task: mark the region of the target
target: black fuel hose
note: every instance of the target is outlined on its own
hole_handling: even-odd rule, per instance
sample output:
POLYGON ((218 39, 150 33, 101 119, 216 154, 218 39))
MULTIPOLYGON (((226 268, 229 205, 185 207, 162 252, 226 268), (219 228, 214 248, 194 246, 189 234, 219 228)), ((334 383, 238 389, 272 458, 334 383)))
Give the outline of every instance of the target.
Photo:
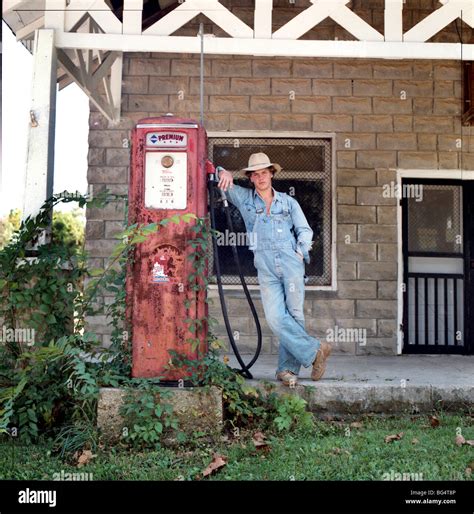
MULTIPOLYGON (((213 230, 212 238, 215 259, 216 275, 220 301, 225 325, 231 345, 241 369, 233 369, 250 380, 253 377, 249 370, 257 360, 261 351, 262 343, 262 333, 260 324, 255 307, 243 275, 237 250, 236 245, 232 244, 232 249, 235 262, 237 266, 239 277, 252 313, 255 323, 257 331, 257 346, 255 354, 251 361, 246 365, 241 356, 233 336, 232 329, 229 321, 222 283, 217 241, 215 233, 216 228, 215 217, 215 196, 217 192, 217 182, 214 177, 214 174, 210 174, 208 182, 208 186, 210 202, 210 210, 211 226, 213 230)), ((224 192, 220 191, 220 195, 224 205, 229 230, 233 233, 233 224, 231 218, 227 199, 224 192)))

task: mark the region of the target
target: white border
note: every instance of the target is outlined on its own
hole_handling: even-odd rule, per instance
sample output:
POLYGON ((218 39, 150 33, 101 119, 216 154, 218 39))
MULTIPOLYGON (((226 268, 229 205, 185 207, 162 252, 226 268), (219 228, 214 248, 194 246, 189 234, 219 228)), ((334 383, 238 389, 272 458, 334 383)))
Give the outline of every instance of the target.
MULTIPOLYGON (((400 201, 397 201, 397 234, 398 256, 397 300, 397 321, 398 325, 397 332, 397 355, 402 355, 403 339, 403 331, 402 327, 403 319, 403 294, 402 289, 404 268, 403 270, 403 250, 402 245, 403 241, 402 234, 402 209, 400 201)), ((416 178, 435 179, 470 180, 474 180, 474 171, 457 169, 451 170, 410 169, 397 169, 397 190, 401 191, 401 183, 403 178, 416 178)))
MULTIPOLYGON (((337 291, 337 202, 336 179, 336 133, 332 132, 288 131, 283 132, 263 131, 244 131, 231 131, 207 132, 208 138, 227 138, 231 137, 250 138, 284 138, 331 139, 331 157, 332 161, 331 166, 331 186, 332 190, 331 207, 332 211, 331 244, 331 259, 332 263, 331 276, 331 285, 327 286, 320 286, 312 285, 304 287, 306 291, 337 291)), ((223 285, 224 290, 241 290, 241 285, 223 285)), ((248 290, 259 290, 259 285, 248 285, 248 290)), ((208 285, 211 290, 217 289, 217 285, 212 284, 208 285)))

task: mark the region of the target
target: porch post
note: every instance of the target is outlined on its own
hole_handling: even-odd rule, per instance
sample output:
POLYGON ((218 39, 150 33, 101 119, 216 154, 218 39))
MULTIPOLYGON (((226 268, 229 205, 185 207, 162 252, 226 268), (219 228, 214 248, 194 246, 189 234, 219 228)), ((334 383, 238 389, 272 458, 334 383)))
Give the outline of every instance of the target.
POLYGON ((26 168, 25 189, 23 212, 23 220, 29 215, 36 215, 44 201, 53 194, 54 161, 55 118, 56 110, 56 86, 57 66, 56 49, 54 43, 54 29, 37 29, 35 33, 34 55, 32 90, 32 99, 30 113, 26 168))

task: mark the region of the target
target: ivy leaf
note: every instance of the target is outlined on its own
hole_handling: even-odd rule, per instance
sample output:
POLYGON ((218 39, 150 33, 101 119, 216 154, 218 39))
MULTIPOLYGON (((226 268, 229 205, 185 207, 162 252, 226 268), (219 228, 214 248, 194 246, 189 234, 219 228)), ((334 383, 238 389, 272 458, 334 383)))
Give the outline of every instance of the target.
POLYGON ((56 324, 57 322, 56 317, 52 314, 50 314, 47 318, 46 320, 48 324, 56 324))

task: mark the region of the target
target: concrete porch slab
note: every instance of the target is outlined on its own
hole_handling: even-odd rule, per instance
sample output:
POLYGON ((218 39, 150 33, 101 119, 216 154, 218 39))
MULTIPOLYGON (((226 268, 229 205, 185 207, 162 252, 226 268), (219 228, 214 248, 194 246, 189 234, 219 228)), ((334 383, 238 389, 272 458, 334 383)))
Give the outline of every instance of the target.
MULTIPOLYGON (((333 355, 329 358, 325 376, 317 383, 310 379, 311 368, 302 368, 297 385, 292 392, 300 395, 307 400, 312 411, 323 413, 350 413, 373 412, 378 413, 427 412, 438 409, 467 411, 474 407, 474 356, 444 355, 361 356, 360 356, 333 355)), ((260 388, 263 380, 275 383, 278 391, 289 392, 289 388, 285 387, 274 378, 277 361, 277 355, 262 355, 251 369, 254 379, 248 382, 260 388)), ((237 367, 237 361, 234 356, 230 356, 229 366, 237 367)), ((248 362, 251 357, 244 355, 244 362, 248 362)))

